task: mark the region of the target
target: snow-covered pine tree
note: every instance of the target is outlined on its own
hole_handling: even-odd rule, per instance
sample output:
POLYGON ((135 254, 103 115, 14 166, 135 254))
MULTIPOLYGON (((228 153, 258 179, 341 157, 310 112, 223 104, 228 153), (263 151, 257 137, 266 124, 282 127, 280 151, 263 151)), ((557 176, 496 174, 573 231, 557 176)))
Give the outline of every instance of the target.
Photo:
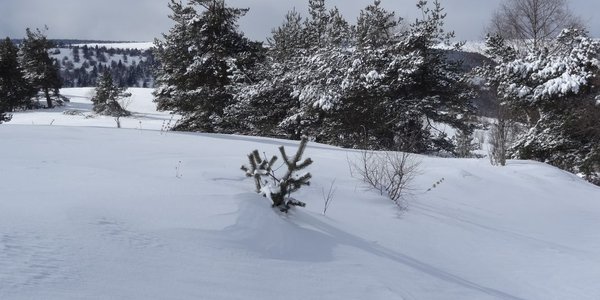
POLYGON ((304 36, 305 33, 303 29, 302 18, 300 14, 294 9, 286 14, 283 24, 272 30, 272 36, 266 40, 269 45, 270 55, 278 62, 283 62, 291 57, 295 56, 297 52, 304 48, 306 39, 304 36))
POLYGON ((296 11, 290 11, 286 16, 284 23, 273 31, 273 35, 268 41, 270 45, 266 59, 255 69, 253 80, 246 82, 237 91, 235 104, 227 110, 232 119, 245 120, 246 133, 268 135, 283 135, 293 139, 298 139, 303 135, 308 135, 316 139, 322 129, 323 117, 322 110, 314 108, 312 99, 322 93, 327 94, 328 81, 332 82, 339 79, 332 79, 333 73, 326 77, 321 73, 334 70, 335 61, 326 61, 341 52, 335 47, 348 46, 350 35, 350 28, 337 9, 326 10, 324 0, 309 1, 309 17, 303 20, 296 11))
POLYGON ((238 79, 233 87, 234 100, 232 105, 226 108, 227 123, 231 124, 241 133, 266 136, 283 136, 294 139, 299 139, 301 135, 294 132, 287 132, 279 125, 283 120, 298 109, 298 101, 292 96, 294 79, 291 72, 297 69, 298 58, 304 50, 306 43, 303 19, 296 10, 288 12, 282 25, 272 31, 272 37, 267 39, 269 46, 262 58, 253 68, 246 72, 244 78, 237 77, 238 79))
MULTIPOLYGON (((325 90, 336 97, 331 97, 334 109, 332 116, 337 122, 327 122, 339 128, 333 131, 345 146, 403 150, 417 152, 452 150, 452 142, 443 134, 435 134, 434 122, 447 124, 470 133, 470 127, 466 122, 473 109, 470 103, 471 93, 465 77, 460 70, 460 62, 454 62, 449 60, 445 51, 436 48, 439 43, 446 42, 452 37, 452 33, 445 33, 443 29, 444 13, 438 1, 434 2, 434 7, 430 9, 425 1, 420 1, 418 7, 422 11, 424 18, 410 25, 408 31, 400 31, 398 27, 401 20, 395 19, 394 14, 383 9, 378 0, 362 11, 357 22, 354 41, 358 44, 342 59, 325 59, 333 62, 330 68, 342 69, 344 73, 338 76, 341 80, 328 80, 338 86, 328 86, 325 90)), ((324 103, 322 96, 318 98, 313 98, 313 107, 324 103)), ((329 69, 321 67, 320 70, 328 71, 329 69)))
POLYGON ((285 72, 286 82, 291 89, 287 102, 291 104, 291 108, 287 113, 286 118, 280 122, 279 127, 289 136, 296 139, 303 135, 307 135, 312 139, 323 142, 328 142, 327 136, 332 134, 330 128, 332 120, 328 118, 329 112, 340 97, 337 88, 341 83, 348 62, 345 58, 351 49, 351 29, 336 7, 329 10, 325 9, 325 1, 309 1, 309 17, 304 21, 301 30, 302 36, 307 37, 304 46, 281 63, 285 72))
MULTIPOLYGON (((600 114, 597 98, 600 93, 599 85, 600 65, 600 43, 588 37, 584 31, 577 29, 564 29, 556 40, 557 50, 552 53, 545 51, 534 51, 517 55, 512 59, 503 59, 487 79, 498 88, 498 97, 504 106, 527 112, 527 118, 522 119, 529 130, 519 138, 510 151, 515 158, 532 159, 547 162, 566 170, 580 174, 595 183, 600 183, 600 150, 597 146, 600 142, 600 125, 597 121, 600 114)), ((503 47, 502 43, 489 43, 493 50, 503 47)))
MULTIPOLYGON (((405 132, 405 136, 400 138, 401 143, 417 152, 445 150, 452 150, 452 146, 447 137, 436 129, 434 122, 440 124, 447 124, 457 129, 470 133, 472 129, 467 121, 473 113, 473 107, 471 103, 473 96, 473 91, 468 83, 467 78, 460 68, 462 62, 450 60, 447 56, 448 52, 437 48, 440 44, 450 45, 450 41, 454 36, 454 32, 445 32, 444 25, 446 15, 439 1, 433 1, 433 7, 429 7, 427 1, 422 0, 416 5, 424 17, 411 24, 408 32, 403 35, 395 50, 399 57, 409 57, 408 66, 400 64, 389 77, 402 79, 391 83, 392 95, 399 95, 394 97, 393 103, 399 103, 401 107, 400 112, 404 110, 416 112, 412 117, 397 120, 398 131, 405 132)), ((454 49, 459 49, 461 45, 457 44, 454 49)))
POLYGON ((326 34, 328 25, 330 22, 329 14, 325 5, 325 0, 309 0, 308 9, 309 17, 305 19, 304 26, 305 48, 311 50, 319 49, 325 46, 328 41, 326 34))
POLYGON ((59 90, 62 86, 58 68, 50 57, 48 51, 54 46, 38 28, 34 31, 28 28, 26 30, 26 37, 23 41, 20 51, 20 63, 24 71, 25 77, 37 91, 42 91, 46 99, 48 108, 52 108, 54 105, 51 91, 57 98, 59 95, 59 90))
POLYGON ((374 0, 374 3, 366 7, 361 11, 354 29, 354 32, 357 45, 361 48, 379 49, 383 47, 388 47, 396 34, 401 20, 395 17, 395 13, 385 10, 381 5, 381 0, 374 0))
POLYGON ((258 59, 256 53, 260 52, 260 44, 250 42, 238 29, 237 21, 249 10, 226 6, 225 0, 191 0, 185 7, 179 2, 172 0, 169 6, 173 12, 171 17, 176 23, 169 33, 164 35, 164 41, 156 41, 156 60, 159 66, 157 73, 157 88, 154 94, 159 109, 169 109, 182 114, 183 119, 177 129, 195 130, 211 132, 224 130, 224 109, 232 103, 233 96, 229 89, 235 72, 241 72, 258 59))
POLYGON ((296 136, 288 135, 279 125, 288 115, 292 111, 296 110, 296 101, 290 96, 292 92, 291 80, 288 76, 283 64, 277 62, 271 55, 253 68, 251 72, 246 73, 247 77, 251 79, 238 82, 231 88, 235 91, 233 104, 227 107, 224 112, 226 122, 230 128, 234 128, 237 132, 251 135, 270 136, 294 138, 296 136))
POLYGON ((452 149, 452 144, 448 139, 431 134, 433 122, 447 123, 461 130, 470 131, 466 121, 473 110, 469 100, 470 91, 457 62, 450 61, 443 50, 438 50, 436 45, 449 39, 452 35, 444 33, 442 25, 445 16, 438 1, 433 9, 427 9, 425 0, 420 2, 419 8, 423 10, 424 20, 419 20, 406 31, 399 31, 399 19, 381 7, 380 2, 376 0, 362 12, 355 27, 350 27, 336 8, 326 10, 324 0, 309 1, 308 16, 304 21, 297 12, 291 11, 281 26, 273 31, 266 60, 252 73, 251 78, 237 87, 234 104, 227 108, 227 113, 231 119, 241 120, 242 132, 267 135, 284 135, 295 140, 306 134, 312 140, 349 147, 364 147, 380 149, 399 149, 419 152, 452 149))
POLYGON ((396 32, 402 19, 395 18, 395 13, 386 10, 380 6, 380 1, 376 1, 362 10, 357 20, 357 25, 352 28, 351 47, 338 47, 333 51, 325 52, 322 63, 329 63, 328 68, 320 67, 322 76, 328 77, 331 70, 336 70, 334 80, 330 80, 331 86, 322 88, 330 96, 313 99, 315 105, 327 112, 327 127, 322 132, 324 141, 348 147, 387 149, 393 148, 394 140, 393 126, 387 120, 391 120, 396 117, 390 101, 386 79, 386 68, 391 64, 390 47, 395 44, 396 32))
POLYGON ((154 102, 156 102, 158 110, 171 110, 184 112, 193 110, 193 107, 183 107, 182 104, 188 90, 192 88, 187 86, 186 70, 193 62, 193 57, 189 50, 192 46, 192 39, 190 36, 190 23, 195 14, 194 8, 187 6, 183 6, 181 2, 176 0, 171 0, 168 7, 173 11, 169 17, 174 23, 168 34, 163 34, 163 40, 155 39, 154 43, 155 45, 155 58, 158 65, 155 76, 157 85, 154 94, 154 102))
POLYGON ((23 71, 18 60, 18 48, 8 37, 4 41, 0 42, 0 109, 2 113, 7 112, 11 112, 18 108, 24 108, 30 106, 32 97, 35 95, 35 91, 29 83, 24 77, 23 71))
POLYGON ((118 87, 113 81, 112 75, 108 72, 105 72, 98 80, 97 86, 95 90, 95 94, 91 99, 94 107, 93 108, 94 112, 103 115, 111 116, 117 118, 130 115, 130 112, 123 108, 119 101, 131 96, 131 93, 126 92, 126 88, 118 87))

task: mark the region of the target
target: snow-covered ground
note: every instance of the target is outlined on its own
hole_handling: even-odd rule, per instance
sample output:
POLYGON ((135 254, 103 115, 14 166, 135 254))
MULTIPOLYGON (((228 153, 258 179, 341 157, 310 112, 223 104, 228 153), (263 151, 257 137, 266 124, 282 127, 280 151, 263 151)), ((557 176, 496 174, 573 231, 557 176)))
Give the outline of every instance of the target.
MULTIPOLYGON (((471 40, 469 41, 453 41, 456 42, 464 42, 464 44, 460 49, 465 52, 477 53, 482 55, 485 54, 486 45, 485 44, 485 40, 471 40)), ((443 43, 440 44, 436 46, 438 47, 436 48, 441 49, 454 50, 454 44, 450 44, 450 45, 443 43)))
MULTIPOLYGON (((347 161, 357 158, 357 152, 311 143, 305 153, 316 162, 309 167, 314 176, 313 185, 303 188, 296 197, 308 205, 285 215, 275 212, 267 201, 253 192, 253 184, 238 168, 246 162, 246 154, 256 148, 274 155, 279 144, 293 150, 297 142, 254 137, 152 131, 171 115, 154 112, 149 91, 134 90, 135 98, 130 107, 142 122, 141 131, 135 118, 124 123, 131 129, 99 128, 115 126, 112 119, 65 115, 58 109, 15 114, 13 121, 0 125, 0 185, 0 299, 469 299, 600 299, 600 189, 556 168, 530 161, 510 161, 507 167, 491 167, 487 160, 421 157, 420 172, 404 212, 350 175, 347 161), (326 216, 323 212, 323 193, 335 179, 335 196, 326 216)), ((67 109, 90 110, 85 90, 68 90, 62 93, 75 96, 67 109)))
MULTIPOLYGON (((14 113, 10 124, 43 125, 71 126, 112 127, 116 127, 116 122, 113 117, 105 116, 100 116, 93 113, 93 106, 91 100, 94 90, 93 88, 66 88, 61 90, 61 94, 71 99, 70 102, 66 102, 64 106, 51 109, 45 109, 14 113)), ((124 128, 147 129, 159 130, 164 129, 168 124, 171 128, 180 117, 177 115, 173 115, 168 112, 156 112, 156 104, 152 102, 152 89, 138 88, 130 88, 126 91, 131 92, 132 96, 122 101, 127 110, 131 111, 133 116, 121 118, 121 126, 124 128)), ((43 98, 41 103, 46 103, 43 98)))
POLYGON ((129 42, 127 43, 96 43, 78 44, 72 45, 74 46, 78 46, 82 47, 82 46, 86 45, 89 47, 105 47, 109 49, 111 48, 118 49, 131 49, 146 50, 154 47, 154 43, 152 42, 129 42))

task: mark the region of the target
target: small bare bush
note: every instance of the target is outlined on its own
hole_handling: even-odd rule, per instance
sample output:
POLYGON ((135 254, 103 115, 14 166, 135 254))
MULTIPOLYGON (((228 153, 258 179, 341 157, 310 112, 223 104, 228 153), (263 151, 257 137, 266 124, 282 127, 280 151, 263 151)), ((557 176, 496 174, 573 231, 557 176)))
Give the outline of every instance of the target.
POLYGON ((322 190, 323 197, 324 203, 323 214, 326 215, 326 213, 330 205, 333 200, 335 195, 336 189, 334 186, 336 180, 334 179, 331 183, 327 192, 326 192, 324 187, 322 190))
POLYGON ((405 152, 380 152, 363 150, 356 161, 350 161, 350 168, 352 175, 362 180, 372 188, 380 192, 381 195, 385 195, 399 206, 402 206, 402 201, 410 190, 411 183, 418 174, 420 163, 413 154, 405 152))
POLYGON ((514 121, 514 117, 508 109, 500 107, 497 120, 492 125, 488 134, 488 141, 489 145, 488 152, 491 164, 497 166, 505 166, 508 154, 507 154, 510 144, 514 142, 518 129, 514 121))

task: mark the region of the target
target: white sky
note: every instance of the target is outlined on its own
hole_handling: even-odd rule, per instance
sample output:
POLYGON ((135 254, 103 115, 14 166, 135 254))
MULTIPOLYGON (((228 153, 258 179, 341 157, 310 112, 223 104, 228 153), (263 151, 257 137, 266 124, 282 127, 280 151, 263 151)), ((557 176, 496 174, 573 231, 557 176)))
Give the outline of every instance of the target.
MULTIPOLYGON (((167 16, 170 12, 167 6, 168 0, 0 0, 0 37, 9 36, 15 38, 23 38, 26 27, 37 28, 49 27, 48 36, 52 38, 63 38, 150 41, 170 28, 171 23, 167 16)), ((305 12, 308 0, 227 0, 230 6, 251 8, 249 14, 241 20, 241 29, 250 39, 263 40, 270 35, 271 29, 281 24, 285 13, 295 7, 300 12, 305 12)), ((463 40, 480 39, 484 34, 484 29, 492 13, 502 0, 440 0, 448 13, 446 29, 455 31, 458 39, 463 40)), ((569 0, 571 9, 584 20, 593 36, 600 37, 600 18, 593 19, 600 11, 600 0, 569 0)), ((382 5, 388 9, 395 11, 397 15, 411 21, 417 17, 416 0, 382 0, 382 5)), ((327 0, 328 6, 337 6, 352 24, 360 11, 373 0, 327 0)))

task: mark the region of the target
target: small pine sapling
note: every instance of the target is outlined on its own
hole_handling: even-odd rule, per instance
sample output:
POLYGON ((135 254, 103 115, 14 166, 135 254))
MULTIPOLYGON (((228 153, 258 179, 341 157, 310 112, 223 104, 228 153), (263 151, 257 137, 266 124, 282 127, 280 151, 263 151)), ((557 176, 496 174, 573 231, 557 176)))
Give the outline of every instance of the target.
POLYGON ((248 155, 249 162, 249 166, 243 165, 241 168, 246 174, 247 177, 253 177, 255 181, 256 191, 258 193, 260 193, 262 189, 261 176, 269 176, 272 172, 272 167, 278 158, 274 156, 268 161, 261 158, 258 150, 255 150, 248 155))
POLYGON ((307 172, 301 175, 297 175, 296 173, 312 164, 312 159, 308 158, 300 162, 308 141, 307 137, 302 137, 298 151, 294 156, 288 157, 284 147, 280 145, 279 149, 285 165, 287 169, 285 173, 282 177, 278 177, 273 169, 274 164, 278 159, 277 155, 268 160, 261 158, 257 149, 248 155, 249 163, 248 167, 245 165, 240 168, 245 172, 247 177, 253 177, 255 182, 256 192, 270 199, 273 207, 277 207, 283 212, 287 212, 293 206, 298 206, 303 207, 307 204, 290 197, 291 193, 295 192, 303 186, 310 185, 311 174, 307 172), (270 178, 271 182, 261 179, 264 177, 270 178))

